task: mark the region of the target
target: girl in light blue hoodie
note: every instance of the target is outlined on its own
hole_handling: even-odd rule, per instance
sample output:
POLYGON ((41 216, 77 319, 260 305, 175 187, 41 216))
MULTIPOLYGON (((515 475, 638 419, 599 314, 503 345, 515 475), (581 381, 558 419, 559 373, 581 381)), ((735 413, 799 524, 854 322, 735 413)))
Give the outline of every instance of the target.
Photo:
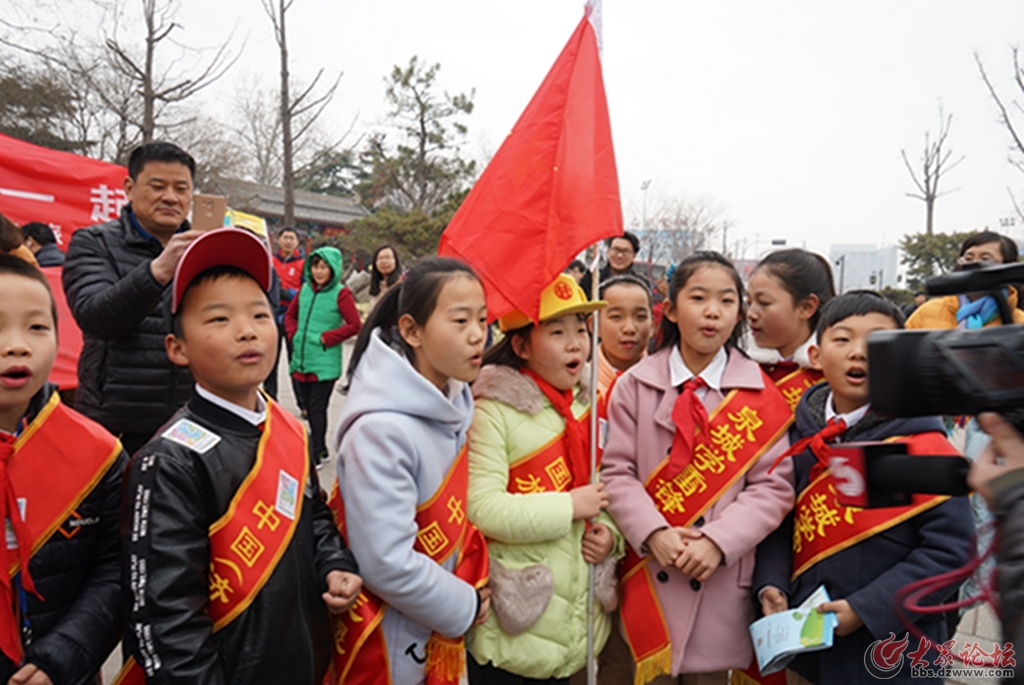
POLYGON ((345 533, 365 579, 366 600, 356 606, 366 613, 349 618, 338 630, 344 641, 379 619, 379 626, 360 648, 346 649, 348 661, 335 667, 354 675, 389 668, 392 684, 424 683, 427 672, 456 677, 464 662, 463 634, 489 615, 489 590, 485 588, 487 556, 482 536, 465 521, 465 485, 456 486, 466 465, 464 445, 474 409, 469 384, 479 372, 486 335, 486 306, 482 284, 470 268, 454 260, 431 257, 412 266, 403 284, 392 287, 374 308, 357 341, 349 371, 349 393, 335 434, 345 533), (432 523, 423 513, 439 501, 442 514, 432 523))

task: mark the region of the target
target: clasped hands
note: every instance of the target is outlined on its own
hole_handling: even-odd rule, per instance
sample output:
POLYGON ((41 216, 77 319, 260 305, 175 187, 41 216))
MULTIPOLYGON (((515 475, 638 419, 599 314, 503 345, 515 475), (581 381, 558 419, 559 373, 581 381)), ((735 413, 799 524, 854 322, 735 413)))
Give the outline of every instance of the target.
POLYGON ((657 562, 664 568, 675 568, 699 581, 706 581, 723 561, 724 555, 719 547, 698 528, 670 527, 657 530, 648 537, 645 543, 657 562))

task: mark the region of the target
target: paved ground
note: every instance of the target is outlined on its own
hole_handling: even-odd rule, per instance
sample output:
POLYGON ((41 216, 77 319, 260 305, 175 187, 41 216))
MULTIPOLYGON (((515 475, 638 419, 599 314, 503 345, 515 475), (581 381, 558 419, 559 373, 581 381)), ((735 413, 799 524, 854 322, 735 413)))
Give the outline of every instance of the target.
MULTIPOLYGON (((1002 642, 1002 632, 999 620, 990 606, 986 604, 966 612, 959 625, 956 635, 955 652, 958 653, 966 643, 971 642, 979 643, 980 647, 987 652, 991 652, 995 642, 1002 642)), ((947 685, 997 685, 998 680, 994 678, 974 678, 970 679, 947 679, 947 685)), ((1021 652, 1019 648, 1017 658, 1021 658, 1021 652)))

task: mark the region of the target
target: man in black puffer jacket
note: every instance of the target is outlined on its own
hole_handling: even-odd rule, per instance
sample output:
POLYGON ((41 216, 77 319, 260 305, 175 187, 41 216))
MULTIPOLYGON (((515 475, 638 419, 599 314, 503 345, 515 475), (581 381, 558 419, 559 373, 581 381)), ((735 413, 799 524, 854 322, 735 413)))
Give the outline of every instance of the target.
POLYGON ((79 387, 76 396, 76 409, 120 437, 127 452, 135 452, 187 399, 193 382, 187 369, 173 366, 164 352, 164 338, 170 330, 169 285, 182 252, 200 232, 191 230, 187 217, 192 202, 195 162, 189 154, 170 143, 145 143, 130 154, 125 190, 130 202, 116 220, 75 231, 69 245, 62 278, 69 307, 83 334, 84 343, 78 366, 79 387))

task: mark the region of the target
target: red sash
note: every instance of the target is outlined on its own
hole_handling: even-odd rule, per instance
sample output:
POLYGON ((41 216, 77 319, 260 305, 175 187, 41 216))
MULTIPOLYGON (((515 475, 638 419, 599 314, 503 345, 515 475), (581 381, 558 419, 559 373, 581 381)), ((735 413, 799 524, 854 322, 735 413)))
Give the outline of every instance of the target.
POLYGON ((824 378, 822 372, 814 369, 801 368, 776 381, 776 385, 789 405, 794 412, 805 391, 819 382, 824 378))
MULTIPOLYGON (((213 632, 222 629, 249 607, 273 572, 278 562, 288 547, 300 518, 309 468, 305 429, 301 423, 274 401, 267 400, 267 415, 253 467, 234 495, 224 515, 209 527, 210 551, 208 611, 214 622, 213 632)), ((133 685, 146 683, 146 674, 133 658, 129 658, 115 680, 114 685, 133 685)))
MULTIPOLYGON (((438 489, 427 501, 417 507, 416 521, 418 530, 413 549, 440 564, 457 554, 454 575, 477 588, 483 587, 488 580, 489 562, 484 536, 468 521, 465 506, 468 488, 468 444, 463 446, 438 489)), ((334 682, 346 685, 391 685, 391 669, 383 631, 380 627, 387 605, 364 587, 354 606, 335 622, 334 682)), ((427 644, 426 681, 428 685, 457 684, 465 666, 464 638, 450 639, 433 632, 427 644)), ((328 503, 335 515, 336 523, 347 541, 344 507, 336 481, 328 503)))
POLYGON ((600 466, 607 441, 609 426, 608 413, 612 391, 623 372, 619 371, 603 393, 599 393, 597 401, 598 425, 597 465, 600 466))
MULTIPOLYGON (((122 450, 120 442, 99 425, 66 407, 55 391, 41 410, 18 437, 0 443, 4 461, 5 483, 0 483, 0 488, 11 488, 4 495, 10 505, 8 516, 12 517, 16 507, 20 514, 20 521, 7 520, 6 551, 9 575, 4 584, 3 650, 16 664, 23 654, 19 624, 13 612, 14 603, 12 580, 22 567, 59 530, 68 539, 79 533, 73 522, 79 518, 76 509, 108 472, 122 450)), ((29 576, 22 579, 26 590, 33 591, 29 576)))
MULTIPOLYGON (((61 403, 58 394, 54 392, 44 407, 14 443, 14 455, 9 459, 8 474, 18 499, 25 501, 23 520, 32 541, 30 553, 35 554, 65 522, 74 517, 75 510, 105 475, 122 450, 120 442, 98 424, 71 410, 61 403)), ((16 559, 8 568, 12 578, 21 567, 16 559)), ((63 534, 71 538, 78 530, 73 528, 63 534)))
MULTIPOLYGON (((775 382, 776 386, 794 411, 806 390, 823 379, 823 374, 818 370, 803 368, 799 368, 788 373, 780 372, 775 382)), ((736 669, 732 671, 730 681, 731 685, 786 685, 785 671, 781 671, 765 676, 760 674, 756 656, 747 668, 742 670, 736 669)), ((770 365, 769 369, 780 371, 779 367, 770 365)), ((770 376, 774 374, 770 370, 766 369, 770 376)))
MULTIPOLYGON (((784 397, 764 374, 765 387, 761 390, 738 389, 730 392, 709 418, 709 433, 697 432, 693 455, 669 455, 646 479, 644 487, 669 526, 689 527, 702 515, 771 448, 792 422, 793 414, 784 397)), ((621 608, 623 632, 636 664, 635 682, 639 685, 671 671, 671 647, 668 629, 648 564, 652 556, 639 557, 630 547, 620 568, 621 608)))
MULTIPOLYGON (((838 501, 830 470, 825 470, 799 494, 794 512, 792 580, 796 578, 819 562, 863 540, 892 527, 944 502, 949 497, 933 495, 914 495, 912 503, 906 506, 869 509, 842 506, 838 501)), ((934 432, 890 439, 908 444, 908 454, 927 455, 960 455, 941 433, 934 432)))
MULTIPOLYGON (((528 494, 540 492, 566 492, 572 488, 572 473, 566 455, 564 440, 566 434, 564 429, 560 434, 532 453, 509 465, 508 492, 515 494, 528 494)), ((585 430, 584 448, 589 455, 589 429, 590 411, 588 410, 577 420, 585 430)))

